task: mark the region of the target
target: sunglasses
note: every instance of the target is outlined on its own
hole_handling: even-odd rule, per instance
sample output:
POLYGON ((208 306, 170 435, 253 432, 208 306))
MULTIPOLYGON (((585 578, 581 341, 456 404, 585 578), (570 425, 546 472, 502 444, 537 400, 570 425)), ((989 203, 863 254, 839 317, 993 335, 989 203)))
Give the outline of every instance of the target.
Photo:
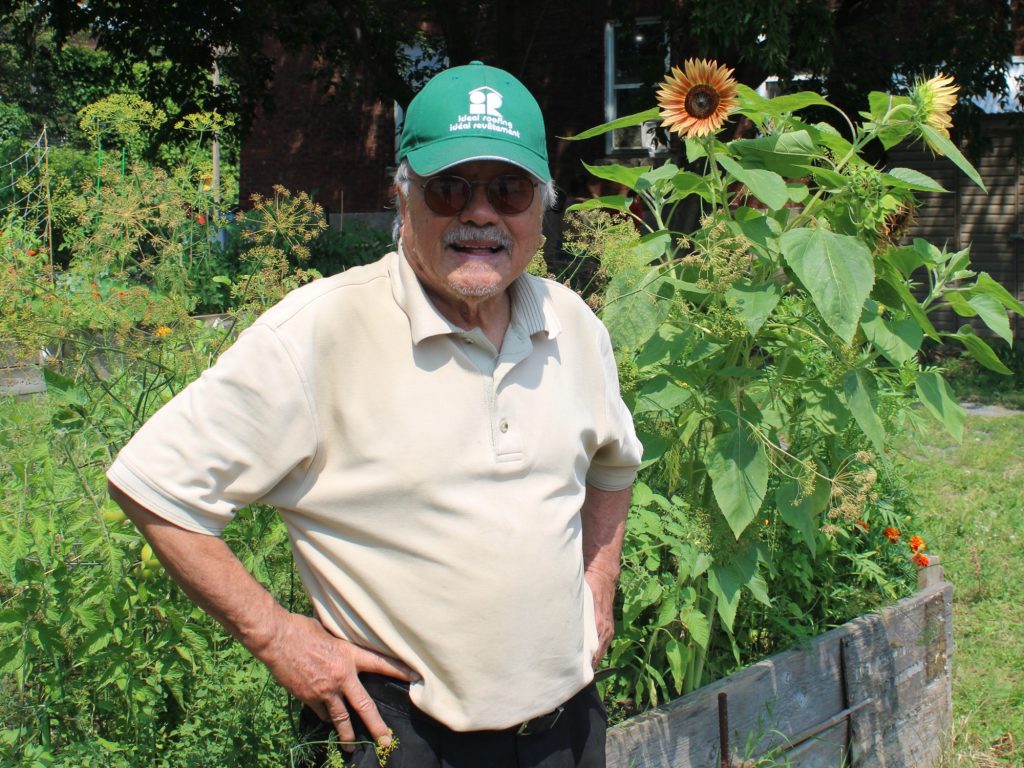
POLYGON ((505 215, 514 215, 526 211, 532 203, 537 183, 522 175, 504 175, 495 177, 487 181, 472 181, 453 175, 433 176, 420 185, 426 205, 435 213, 442 216, 453 216, 464 210, 472 198, 475 187, 484 186, 489 204, 499 213, 505 215))

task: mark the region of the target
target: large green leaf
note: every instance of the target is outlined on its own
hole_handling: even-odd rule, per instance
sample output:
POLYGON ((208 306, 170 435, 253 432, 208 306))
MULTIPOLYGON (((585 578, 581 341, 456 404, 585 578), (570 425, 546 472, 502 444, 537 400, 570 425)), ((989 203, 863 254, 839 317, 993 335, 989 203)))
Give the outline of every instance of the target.
POLYGON ((588 172, 598 178, 622 184, 631 189, 636 189, 638 181, 643 175, 651 170, 651 166, 624 166, 615 164, 601 165, 590 165, 584 162, 584 166, 588 172))
POLYGON ((1003 364, 993 350, 984 340, 977 336, 969 324, 960 328, 956 334, 942 334, 947 338, 955 339, 961 342, 973 358, 982 365, 991 370, 1010 376, 1013 372, 1003 364))
POLYGON ((914 357, 923 340, 923 333, 915 320, 908 319, 889 320, 881 317, 877 303, 869 299, 866 303, 861 319, 861 327, 867 339, 894 364, 898 366, 914 357))
POLYGON ((611 336, 616 349, 635 350, 647 342, 667 318, 672 304, 658 293, 666 287, 661 268, 646 268, 638 267, 624 269, 616 274, 610 282, 605 295, 605 304, 601 316, 611 336))
POLYGON ((912 293, 906 283, 897 277, 890 278, 884 277, 885 283, 901 299, 902 307, 918 325, 924 334, 936 341, 940 340, 939 334, 930 321, 926 313, 912 293))
POLYGON ((936 371, 928 371, 920 374, 915 384, 916 391, 921 402, 925 407, 947 430, 958 442, 962 442, 966 413, 962 407, 956 402, 954 394, 942 375, 936 371))
POLYGON ((708 620, 703 613, 694 607, 688 607, 681 610, 679 618, 682 624, 690 635, 691 639, 701 648, 706 648, 710 638, 710 628, 708 620))
POLYGON ((996 297, 985 294, 968 294, 968 303, 975 310, 987 327, 1012 346, 1013 339, 1008 317, 1005 308, 996 297))
POLYGON ((731 157, 719 155, 716 159, 723 168, 736 179, 745 185, 754 196, 772 209, 781 209, 789 203, 789 193, 784 179, 778 174, 772 171, 746 168, 731 157))
POLYGON ((745 542, 737 548, 715 562, 708 571, 708 588, 717 598, 717 610, 724 625, 728 630, 732 629, 740 599, 742 588, 748 586, 757 573, 758 552, 756 546, 749 542, 745 542))
POLYGON ((1014 297, 1003 285, 996 281, 986 272, 982 272, 977 275, 976 283, 972 288, 971 293, 988 295, 997 299, 1005 308, 1013 311, 1020 315, 1024 316, 1024 304, 1014 297))
POLYGON ((667 230, 659 230, 644 234, 640 239, 631 249, 637 255, 640 262, 647 264, 663 258, 671 247, 672 243, 671 233, 667 230))
POLYGON ((729 305, 742 319, 750 335, 755 337, 782 297, 782 290, 775 282, 768 282, 752 285, 746 281, 738 281, 730 287, 725 296, 729 305))
POLYGON ((589 129, 573 136, 559 137, 568 140, 582 140, 591 138, 620 128, 631 127, 642 124, 647 121, 660 119, 660 110, 658 106, 644 111, 621 117, 611 121, 589 129))
POLYGON ((735 428, 714 437, 709 445, 705 455, 705 462, 716 500, 734 535, 738 538, 758 512, 766 495, 769 470, 769 462, 763 447, 755 438, 745 421, 740 420, 735 428))
POLYGON ((567 207, 565 212, 584 211, 598 209, 608 209, 617 210, 623 212, 629 212, 632 198, 622 195, 611 195, 592 198, 590 198, 567 207))
POLYGON ((821 516, 828 504, 831 492, 831 485, 825 478, 815 476, 811 493, 804 493, 800 482, 793 479, 780 485, 776 491, 775 498, 779 513, 786 523, 799 531, 812 556, 816 556, 817 532, 820 526, 821 516))
POLYGON ((804 412, 807 418, 821 431, 826 434, 839 434, 846 426, 851 416, 849 409, 833 390, 813 380, 805 382, 802 391, 804 402, 804 412))
POLYGON ((681 199, 695 193, 708 202, 713 202, 713 197, 710 186, 707 181, 703 176, 687 171, 680 171, 672 178, 672 183, 677 192, 677 197, 681 199))
POLYGON ((667 417, 673 414, 694 395, 690 388, 682 386, 671 377, 663 374, 650 379, 641 389, 636 397, 636 401, 633 411, 634 415, 649 412, 659 412, 667 417))
POLYGON ((796 178, 806 175, 806 167, 811 164, 815 149, 814 143, 808 131, 802 130, 766 136, 755 139, 734 141, 730 145, 731 149, 739 155, 749 167, 751 164, 777 173, 785 177, 796 178))
POLYGON ((949 138, 929 125, 922 125, 921 129, 922 135, 926 142, 934 149, 947 157, 979 187, 984 191, 987 190, 978 172, 974 167, 962 154, 949 138))
POLYGON ((879 453, 883 452, 885 441, 885 432, 874 405, 874 384, 870 372, 862 368, 849 371, 844 377, 843 384, 845 398, 850 410, 858 424, 879 453))
POLYGON ((925 174, 913 169, 901 167, 896 167, 881 175, 884 184, 914 190, 929 192, 942 193, 948 191, 941 184, 925 174))
POLYGON ((870 249, 855 237, 837 234, 821 229, 798 228, 784 233, 779 242, 784 258, 810 294, 812 300, 827 324, 843 341, 850 342, 855 333, 862 309, 874 282, 874 271, 870 249))

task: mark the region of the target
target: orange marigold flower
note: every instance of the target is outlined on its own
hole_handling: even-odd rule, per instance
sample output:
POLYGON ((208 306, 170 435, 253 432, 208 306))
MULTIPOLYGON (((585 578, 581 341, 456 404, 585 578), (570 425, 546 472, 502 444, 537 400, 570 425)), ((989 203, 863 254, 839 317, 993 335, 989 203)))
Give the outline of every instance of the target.
POLYGON ((915 535, 910 536, 909 545, 911 549, 915 554, 921 552, 925 548, 926 544, 924 540, 920 536, 915 535))
POLYGON ((884 531, 884 535, 890 542, 895 543, 900 539, 901 533, 898 528, 890 527, 886 527, 884 531))
POLYGON ((27 255, 32 256, 36 255, 37 254, 37 250, 31 248, 27 250, 27 255))
POLYGON ((171 334, 173 330, 169 327, 163 325, 156 328, 154 332, 157 337, 165 337, 171 334))
POLYGON ((912 560, 914 564, 920 567, 927 567, 930 563, 928 556, 921 552, 917 552, 913 555, 912 560))
POLYGON ((673 67, 657 94, 663 125, 683 137, 699 137, 715 133, 721 128, 725 120, 737 103, 737 82, 731 77, 733 70, 709 60, 687 59, 681 71, 678 67, 673 67))
POLYGON ((858 518, 855 521, 855 525, 863 530, 863 531, 868 532, 870 528, 869 524, 862 519, 858 518))

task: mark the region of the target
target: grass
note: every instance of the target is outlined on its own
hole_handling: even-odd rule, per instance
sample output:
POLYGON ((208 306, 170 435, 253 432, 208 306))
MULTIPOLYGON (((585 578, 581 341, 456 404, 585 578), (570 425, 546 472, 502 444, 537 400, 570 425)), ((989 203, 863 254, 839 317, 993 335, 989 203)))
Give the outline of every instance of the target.
POLYGON ((948 580, 954 585, 954 723, 952 744, 940 768, 1000 768, 1024 765, 1024 599, 1024 559, 1020 550, 1024 541, 1024 415, 997 417, 969 417, 963 445, 958 445, 938 429, 904 443, 905 473, 922 506, 919 521, 926 534, 927 551, 940 557, 948 580))

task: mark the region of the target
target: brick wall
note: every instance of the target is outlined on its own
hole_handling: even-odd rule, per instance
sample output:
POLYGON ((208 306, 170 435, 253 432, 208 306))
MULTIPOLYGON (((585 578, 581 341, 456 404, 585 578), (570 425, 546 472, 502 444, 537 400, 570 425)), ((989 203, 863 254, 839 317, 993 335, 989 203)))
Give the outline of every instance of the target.
POLYGON ((271 92, 271 107, 258 112, 241 152, 240 196, 244 205, 252 193, 270 194, 274 184, 281 184, 293 191, 307 191, 322 205, 327 213, 380 211, 387 202, 390 184, 387 168, 393 164, 394 130, 393 109, 370 96, 372 85, 368 83, 357 89, 342 88, 325 77, 314 77, 315 63, 310 55, 286 52, 272 43, 268 52, 275 64, 275 74, 271 92))

